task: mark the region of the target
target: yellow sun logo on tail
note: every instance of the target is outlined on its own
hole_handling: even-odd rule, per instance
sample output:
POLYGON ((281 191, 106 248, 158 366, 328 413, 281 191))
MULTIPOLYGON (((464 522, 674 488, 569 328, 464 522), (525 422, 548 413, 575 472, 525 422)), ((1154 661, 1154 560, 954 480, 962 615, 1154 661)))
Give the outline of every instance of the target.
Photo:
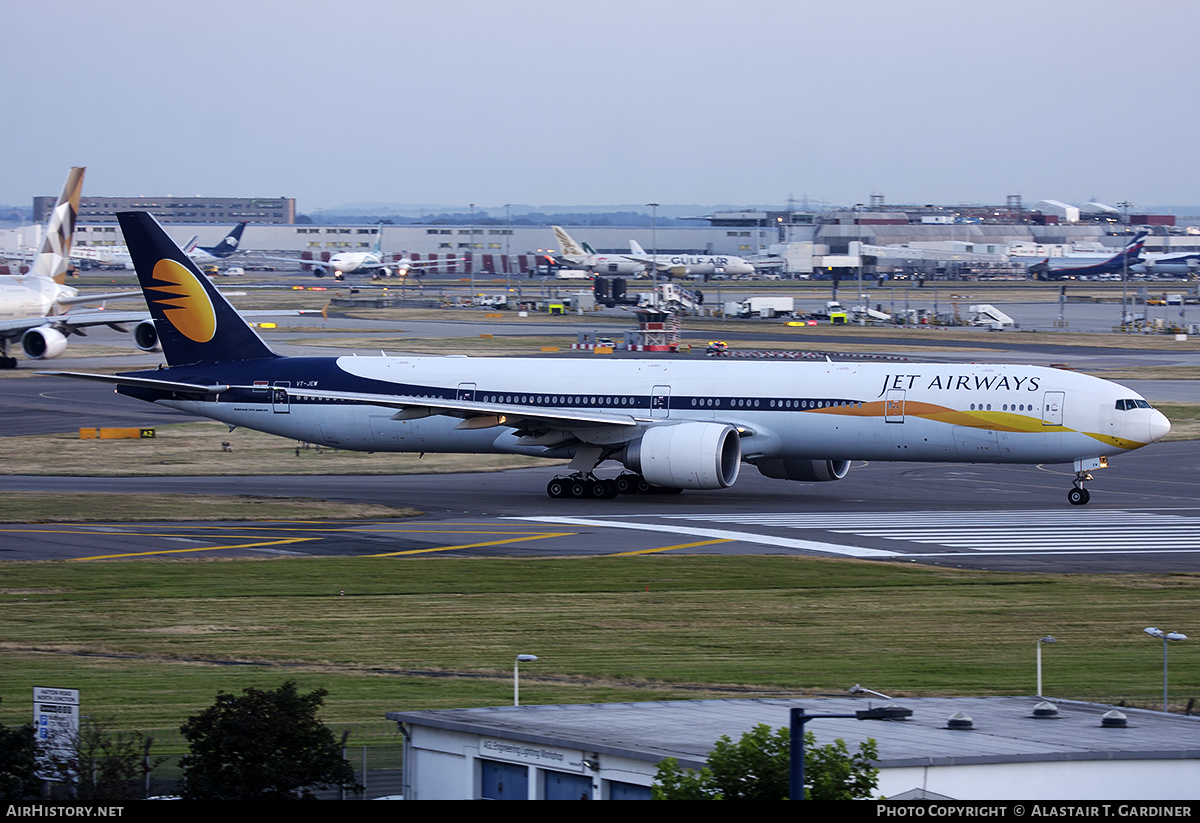
POLYGON ((170 296, 155 298, 154 302, 162 307, 166 317, 173 326, 188 338, 196 342, 205 343, 212 339, 216 330, 216 318, 212 303, 202 283, 184 266, 174 260, 162 259, 155 264, 153 271, 153 280, 170 285, 157 285, 153 287, 155 291, 164 293, 170 296))

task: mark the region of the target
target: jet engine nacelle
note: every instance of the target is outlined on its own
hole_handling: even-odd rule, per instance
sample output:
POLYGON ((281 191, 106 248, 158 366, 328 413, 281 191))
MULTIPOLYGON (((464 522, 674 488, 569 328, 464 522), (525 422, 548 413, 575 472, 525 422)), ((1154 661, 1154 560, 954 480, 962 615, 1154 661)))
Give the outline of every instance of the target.
POLYGON ((158 335, 157 330, 152 320, 147 319, 139 322, 134 328, 133 333, 133 339, 137 348, 145 352, 152 352, 161 351, 161 342, 158 335))
POLYGON ((767 477, 802 482, 821 482, 839 480, 845 477, 850 467, 850 460, 815 460, 776 458, 759 460, 754 463, 762 475, 767 477))
POLYGON ((56 358, 62 354, 67 348, 67 337, 52 326, 43 326, 27 330, 22 336, 21 341, 22 348, 25 354, 29 359, 36 360, 56 358))
POLYGON ((638 472, 652 485, 672 488, 717 489, 729 487, 736 481, 740 467, 741 449, 738 432, 732 426, 713 423, 688 422, 674 425, 662 425, 649 428, 641 439, 627 447, 623 461, 627 467, 638 472))
POLYGON ((313 266, 313 272, 314 276, 318 278, 323 278, 326 273, 326 268, 319 266, 313 266))

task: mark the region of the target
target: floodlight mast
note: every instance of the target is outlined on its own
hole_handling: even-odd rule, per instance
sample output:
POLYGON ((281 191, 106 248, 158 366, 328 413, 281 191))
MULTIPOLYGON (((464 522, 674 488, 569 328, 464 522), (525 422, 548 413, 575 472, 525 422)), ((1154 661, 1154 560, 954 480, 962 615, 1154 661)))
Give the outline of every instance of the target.
POLYGON ((1165 632, 1155 627, 1147 627, 1143 631, 1150 636, 1162 639, 1163 645, 1163 712, 1168 712, 1168 654, 1167 649, 1169 641, 1182 641, 1188 639, 1186 635, 1176 632, 1165 632))

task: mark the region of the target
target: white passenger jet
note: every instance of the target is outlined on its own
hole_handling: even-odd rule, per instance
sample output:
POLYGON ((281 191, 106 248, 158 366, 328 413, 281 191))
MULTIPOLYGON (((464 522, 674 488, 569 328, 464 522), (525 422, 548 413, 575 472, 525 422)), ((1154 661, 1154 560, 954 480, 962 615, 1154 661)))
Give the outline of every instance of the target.
POLYGON ((332 271, 335 280, 342 280, 345 274, 360 273, 370 273, 374 278, 389 277, 395 274, 400 277, 405 277, 411 272, 426 268, 458 262, 459 258, 433 261, 414 261, 406 257, 393 261, 386 261, 381 249, 383 231, 380 227, 372 251, 344 252, 335 253, 326 261, 305 258, 261 256, 261 259, 297 263, 311 268, 315 276, 319 278, 332 271))
POLYGON ((706 277, 716 275, 736 276, 751 275, 755 272, 754 266, 741 257, 724 255, 690 255, 660 254, 648 255, 636 241, 630 240, 631 253, 628 258, 641 264, 656 269, 659 273, 674 277, 687 277, 691 275, 700 275, 706 277))
POLYGON ((85 328, 106 325, 120 330, 120 324, 149 319, 145 312, 87 311, 68 313, 70 308, 82 303, 121 299, 141 299, 141 292, 133 291, 105 294, 81 295, 78 289, 64 285, 70 259, 75 220, 78 210, 85 167, 74 167, 70 171, 62 192, 47 222, 41 247, 33 257, 30 271, 26 274, 0 276, 0 369, 16 368, 17 360, 9 355, 9 345, 18 340, 27 357, 31 359, 57 358, 66 349, 68 335, 86 336, 85 328))
POLYGON ((584 270, 596 275, 635 276, 645 271, 646 264, 632 260, 629 256, 620 254, 612 255, 599 254, 586 243, 577 243, 561 226, 552 226, 557 242, 559 252, 554 261, 565 268, 584 270))
POLYGON ((1082 506, 1091 496, 1083 484, 1112 457, 1164 438, 1171 423, 1135 392, 1109 381, 1069 371, 1035 366, 658 360, 533 360, 526 358, 400 357, 285 357, 273 353, 151 217, 142 211, 118 214, 155 322, 160 330, 167 368, 109 375, 57 372, 51 374, 114 383, 119 393, 226 423, 341 449, 410 452, 512 453, 570 460, 571 474, 552 479, 546 488, 551 497, 611 497, 623 490, 721 489, 733 485, 744 461, 768 477, 806 482, 843 479, 854 460, 978 463, 1072 463, 1076 473, 1068 501, 1082 506), (599 479, 594 472, 605 460, 621 463, 628 471, 617 478, 599 479))

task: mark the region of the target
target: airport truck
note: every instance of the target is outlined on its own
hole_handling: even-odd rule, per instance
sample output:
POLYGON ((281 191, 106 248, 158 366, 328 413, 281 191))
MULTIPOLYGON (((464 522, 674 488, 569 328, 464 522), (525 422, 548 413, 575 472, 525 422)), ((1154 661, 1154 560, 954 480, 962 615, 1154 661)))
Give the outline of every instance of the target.
POLYGON ((755 317, 767 318, 784 315, 791 315, 794 311, 794 298, 790 297, 770 296, 761 296, 759 297, 751 297, 741 302, 731 301, 725 303, 724 309, 726 316, 735 316, 744 318, 755 317))

